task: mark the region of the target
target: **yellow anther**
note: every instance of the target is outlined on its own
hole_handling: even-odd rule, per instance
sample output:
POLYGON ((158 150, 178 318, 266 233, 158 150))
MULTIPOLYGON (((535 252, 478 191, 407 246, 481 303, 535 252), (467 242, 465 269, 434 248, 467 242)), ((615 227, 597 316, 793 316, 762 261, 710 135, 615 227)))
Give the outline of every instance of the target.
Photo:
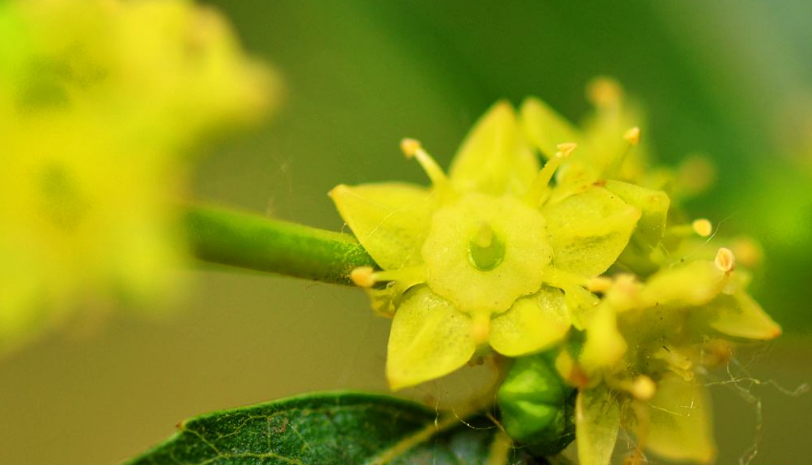
POLYGON ((587 285, 587 289, 591 292, 605 293, 611 288, 613 284, 613 280, 611 278, 600 276, 591 279, 587 285))
POLYGON ((689 195, 696 195, 706 190, 713 185, 717 176, 716 169, 712 162, 706 156, 696 155, 691 155, 679 166, 675 185, 679 186, 680 192, 689 195))
POLYGON ((611 288, 606 292, 606 298, 617 311, 624 311, 634 307, 640 291, 640 286, 633 275, 624 273, 617 276, 611 288))
POLYGON ((578 144, 574 142, 567 142, 556 145, 556 147, 558 150, 555 155, 558 158, 562 158, 567 159, 572 153, 578 146, 578 144))
POLYGON ((624 138, 633 146, 639 145, 640 139, 640 128, 636 126, 631 128, 624 133, 624 138))
POLYGON ((719 249, 714 260, 715 266, 720 270, 726 273, 729 273, 735 269, 736 261, 736 257, 730 249, 724 247, 719 249))
POLYGON ((652 379, 645 375, 639 375, 633 382, 631 388, 631 393, 636 399, 645 401, 651 399, 656 392, 656 385, 652 379))
POLYGON ((406 138, 401 141, 400 148, 408 159, 416 158, 419 163, 435 186, 445 188, 450 186, 449 181, 445 174, 433 158, 423 148, 420 142, 414 139, 406 138))
POLYGON ((414 285, 425 282, 425 270, 422 266, 397 269, 393 270, 374 270, 372 267, 366 266, 354 268, 350 273, 350 279, 356 286, 369 288, 380 282, 397 282, 404 290, 414 285))
POLYGON ((375 274, 373 268, 368 266, 361 266, 363 267, 358 267, 352 270, 350 274, 350 278, 354 284, 360 287, 370 288, 377 282, 375 278, 375 274))
POLYGON ((692 222, 692 227, 693 231, 698 235, 702 237, 709 237, 712 233, 713 229, 712 224, 709 220, 705 219, 698 219, 692 222))
POLYGON ((413 158, 417 152, 417 151, 421 149, 421 143, 414 139, 408 138, 404 138, 401 142, 401 149, 407 158, 413 158))
POLYGON ((731 248, 738 262, 749 268, 753 268, 759 265, 763 258, 763 252, 759 243, 750 237, 739 237, 732 242, 731 248))
POLYGON ((599 107, 609 107, 618 104, 622 98, 623 92, 620 86, 617 82, 610 78, 602 77, 594 80, 587 86, 587 96, 592 103, 599 107))

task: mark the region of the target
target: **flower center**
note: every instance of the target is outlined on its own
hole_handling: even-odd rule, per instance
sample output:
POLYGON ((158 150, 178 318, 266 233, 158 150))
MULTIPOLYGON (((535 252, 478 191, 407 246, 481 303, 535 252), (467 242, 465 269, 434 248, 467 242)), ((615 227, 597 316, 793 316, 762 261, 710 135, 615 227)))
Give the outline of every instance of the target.
POLYGON ((482 271, 489 271, 497 267, 503 261, 505 250, 504 244, 499 237, 494 232, 488 223, 483 222, 477 232, 471 239, 469 243, 469 259, 472 265, 482 271))
POLYGON ((514 197, 497 197, 470 192, 461 195, 435 212, 422 252, 426 267, 426 282, 433 291, 454 304, 457 309, 470 314, 477 313, 495 314, 508 310, 516 299, 537 292, 541 286, 543 272, 552 259, 552 250, 547 241, 546 221, 540 212, 514 197))

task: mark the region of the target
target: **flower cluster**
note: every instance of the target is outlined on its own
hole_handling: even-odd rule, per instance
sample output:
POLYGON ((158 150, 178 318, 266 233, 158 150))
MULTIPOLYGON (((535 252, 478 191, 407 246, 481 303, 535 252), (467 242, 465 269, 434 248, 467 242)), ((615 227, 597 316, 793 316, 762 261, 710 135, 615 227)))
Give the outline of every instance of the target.
POLYGON ((80 303, 107 297, 145 298, 167 289, 166 268, 183 257, 183 244, 176 235, 175 220, 167 201, 183 190, 186 177, 186 151, 208 131, 256 119, 270 105, 276 80, 269 70, 245 56, 221 15, 184 0, 18 0, 0 4, 0 213, 0 349, 7 348, 66 315, 80 303))
POLYGON ((512 358, 553 350, 558 374, 576 389, 575 420, 580 461, 585 465, 607 465, 621 426, 634 432, 640 445, 663 457, 708 462, 715 457, 704 387, 699 379, 706 366, 720 363, 730 340, 767 340, 780 334, 780 329, 746 292, 748 277, 729 248, 707 249, 714 229, 708 220, 689 221, 673 202, 707 184, 697 176, 682 187, 679 173, 651 168, 646 144, 641 142, 642 112, 625 100, 618 84, 601 78, 588 88, 595 110, 580 130, 535 97, 525 100, 517 114, 508 102, 498 102, 478 121, 461 146, 447 176, 417 141, 406 139, 401 146, 406 155, 419 161, 433 183, 431 188, 395 183, 338 186, 330 193, 345 221, 382 269, 358 268, 351 275, 355 283, 368 289, 375 310, 393 317, 387 360, 387 379, 394 390, 449 374, 476 356, 494 352, 512 358))

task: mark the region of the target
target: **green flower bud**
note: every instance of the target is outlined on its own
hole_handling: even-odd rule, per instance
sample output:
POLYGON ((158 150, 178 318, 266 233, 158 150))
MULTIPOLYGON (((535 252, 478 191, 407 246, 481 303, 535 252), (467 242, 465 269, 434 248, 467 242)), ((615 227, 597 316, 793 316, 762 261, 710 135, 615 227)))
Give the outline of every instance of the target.
POLYGON ((575 437, 573 417, 575 390, 564 382, 555 368, 555 357, 558 351, 549 351, 516 359, 498 392, 498 400, 503 426, 511 438, 528 446, 533 453, 544 456, 556 454, 565 448, 575 437))

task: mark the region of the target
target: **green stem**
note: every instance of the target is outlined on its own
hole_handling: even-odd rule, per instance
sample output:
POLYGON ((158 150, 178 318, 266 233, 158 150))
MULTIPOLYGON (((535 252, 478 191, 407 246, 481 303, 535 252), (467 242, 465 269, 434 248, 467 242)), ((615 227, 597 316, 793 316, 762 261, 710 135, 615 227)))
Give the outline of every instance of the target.
POLYGON ((330 283, 350 285, 349 274, 352 269, 361 266, 379 268, 363 247, 351 235, 333 232, 221 208, 194 205, 183 207, 183 221, 194 255, 203 261, 330 283))

